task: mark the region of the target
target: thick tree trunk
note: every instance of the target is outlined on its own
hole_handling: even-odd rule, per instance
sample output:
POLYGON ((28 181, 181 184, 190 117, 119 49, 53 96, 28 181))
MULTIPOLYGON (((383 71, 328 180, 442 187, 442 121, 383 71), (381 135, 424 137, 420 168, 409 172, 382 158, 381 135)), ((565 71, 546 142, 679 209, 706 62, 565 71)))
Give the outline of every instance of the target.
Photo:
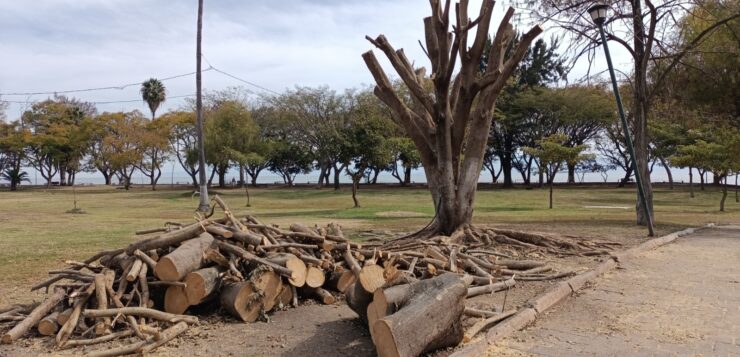
MULTIPOLYGON (((653 215, 653 194, 650 176, 648 130, 647 119, 649 111, 649 102, 647 94, 647 70, 649 49, 646 50, 645 36, 634 36, 634 47, 635 67, 634 76, 633 111, 632 109, 635 157, 636 166, 642 181, 642 186, 649 212, 653 215)), ((634 34, 645 34, 646 32, 643 16, 641 0, 634 0, 632 4, 632 17, 634 34)), ((638 225, 648 225, 647 213, 640 202, 640 195, 638 189, 636 204, 636 219, 638 225)))
POLYGON ((569 163, 567 164, 568 174, 568 179, 567 183, 571 184, 575 184, 576 183, 575 178, 575 164, 569 163))
POLYGON ((411 174, 412 170, 410 166, 404 168, 404 173, 403 186, 407 186, 411 184, 411 174))
POLYGON ((340 175, 342 170, 344 169, 345 165, 341 165, 340 167, 337 167, 335 163, 334 168, 334 190, 339 190, 340 188, 340 175))
POLYGON ((377 184, 378 177, 380 172, 380 168, 376 167, 375 167, 371 170, 373 171, 373 175, 370 183, 373 184, 377 184))
POLYGON ((222 166, 218 168, 218 187, 220 188, 224 188, 226 187, 226 183, 225 179, 227 172, 227 167, 222 166))
POLYGON ((199 304, 208 298, 217 290, 220 285, 220 274, 225 270, 219 266, 215 266, 194 271, 187 274, 184 280, 186 285, 185 290, 186 297, 189 305, 195 305, 199 304))
POLYGON ((513 187, 512 172, 512 159, 510 151, 507 149, 505 149, 503 154, 501 157, 501 163, 504 182, 503 183, 503 188, 509 188, 513 187))

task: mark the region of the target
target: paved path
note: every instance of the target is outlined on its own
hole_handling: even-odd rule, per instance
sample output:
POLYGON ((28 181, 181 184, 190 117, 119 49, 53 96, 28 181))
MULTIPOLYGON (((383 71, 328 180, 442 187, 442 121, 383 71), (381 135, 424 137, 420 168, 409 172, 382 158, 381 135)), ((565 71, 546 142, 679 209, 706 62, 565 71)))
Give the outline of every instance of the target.
POLYGON ((503 341, 490 351, 494 356, 740 356, 740 226, 726 226, 702 231, 622 263, 621 268, 607 274, 577 296, 566 301, 538 319, 535 325, 503 341))

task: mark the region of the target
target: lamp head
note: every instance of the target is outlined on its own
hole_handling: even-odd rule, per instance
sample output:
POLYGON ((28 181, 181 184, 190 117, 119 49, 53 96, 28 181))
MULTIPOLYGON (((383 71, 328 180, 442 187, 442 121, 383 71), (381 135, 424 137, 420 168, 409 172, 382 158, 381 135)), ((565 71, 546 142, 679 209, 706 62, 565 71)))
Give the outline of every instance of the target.
POLYGON ((601 25, 605 23, 607 16, 607 12, 609 5, 602 1, 597 1, 594 5, 589 8, 588 11, 592 19, 597 25, 601 25))

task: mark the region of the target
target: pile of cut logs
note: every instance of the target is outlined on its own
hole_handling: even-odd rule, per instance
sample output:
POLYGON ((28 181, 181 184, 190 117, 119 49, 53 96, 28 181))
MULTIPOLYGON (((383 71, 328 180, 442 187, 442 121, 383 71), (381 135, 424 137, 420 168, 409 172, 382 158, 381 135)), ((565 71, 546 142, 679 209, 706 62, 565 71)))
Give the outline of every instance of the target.
POLYGON ((252 216, 237 218, 217 195, 213 208, 219 207, 225 215, 220 219, 198 216, 193 224, 166 223, 165 227, 136 233, 148 236, 123 248, 100 252, 84 261, 66 261, 68 268, 50 271, 51 278, 35 286, 33 290, 44 288, 51 294, 41 304, 0 307, 0 326, 15 324, 1 336, 2 343, 9 344, 25 336, 33 327, 41 335, 55 335, 58 348, 85 346, 118 340, 117 347, 94 350, 90 356, 112 356, 149 352, 186 331, 199 318, 185 311, 203 311, 202 306, 219 307, 246 323, 266 318, 269 311, 297 305, 300 297, 333 305, 337 295, 343 294, 349 306, 366 322, 380 356, 414 356, 440 348, 456 345, 513 313, 465 308, 466 298, 508 289, 518 280, 541 280, 562 277, 569 273, 544 274, 551 270, 541 261, 515 260, 485 245, 451 241, 447 238, 408 241, 373 239, 360 243, 347 240, 338 224, 312 228, 296 223, 287 230, 264 224, 252 216), (463 332, 463 315, 481 319, 463 332))

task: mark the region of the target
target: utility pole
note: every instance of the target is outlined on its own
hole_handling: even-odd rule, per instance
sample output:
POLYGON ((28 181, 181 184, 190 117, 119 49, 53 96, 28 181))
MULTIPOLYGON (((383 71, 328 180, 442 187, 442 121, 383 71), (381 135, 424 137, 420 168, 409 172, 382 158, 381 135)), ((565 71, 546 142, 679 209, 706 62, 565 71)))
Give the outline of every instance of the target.
POLYGON ((206 177, 205 151, 204 144, 204 125, 202 97, 201 62, 202 23, 203 7, 203 0, 198 0, 197 34, 196 55, 196 108, 197 130, 199 157, 199 175, 200 197, 198 210, 206 213, 209 209, 209 201, 206 177))

